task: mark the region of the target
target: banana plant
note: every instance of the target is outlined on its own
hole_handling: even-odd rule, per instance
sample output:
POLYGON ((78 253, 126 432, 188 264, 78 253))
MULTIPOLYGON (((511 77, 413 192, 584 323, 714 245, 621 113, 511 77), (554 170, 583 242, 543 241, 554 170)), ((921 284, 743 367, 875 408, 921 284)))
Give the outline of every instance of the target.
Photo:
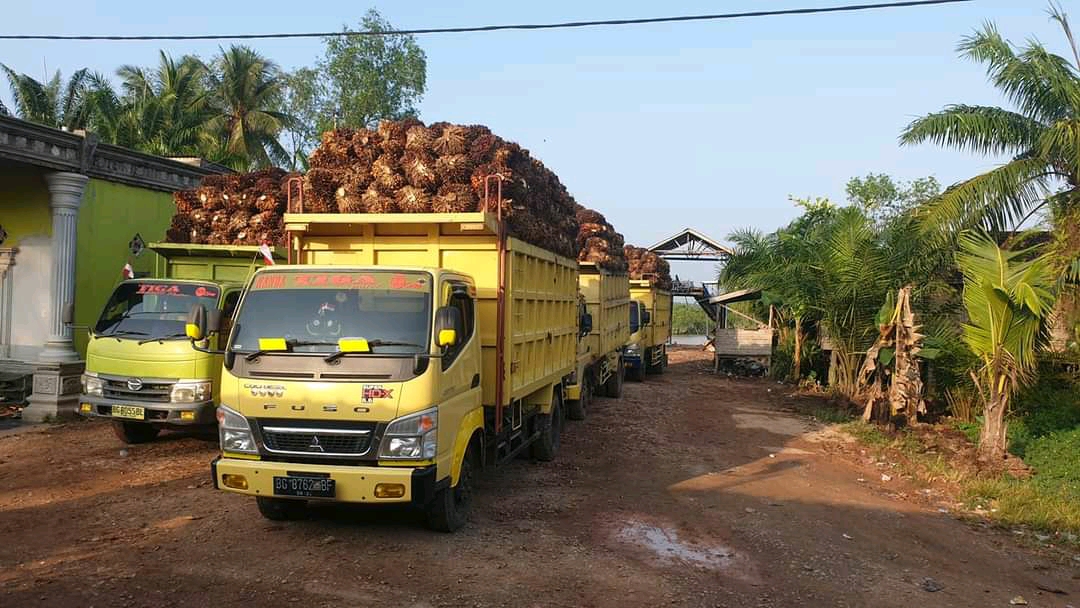
POLYGON ((1000 463, 1006 453, 1006 415, 1013 397, 1034 375, 1039 351, 1049 340, 1048 323, 1056 298, 1054 289, 1057 282, 1051 259, 1036 247, 1014 250, 1002 248, 994 239, 982 232, 965 232, 960 236, 957 263, 964 277, 963 299, 968 318, 962 327, 962 339, 979 360, 978 367, 971 370, 971 376, 983 405, 983 427, 978 448, 979 459, 986 464, 1000 463))

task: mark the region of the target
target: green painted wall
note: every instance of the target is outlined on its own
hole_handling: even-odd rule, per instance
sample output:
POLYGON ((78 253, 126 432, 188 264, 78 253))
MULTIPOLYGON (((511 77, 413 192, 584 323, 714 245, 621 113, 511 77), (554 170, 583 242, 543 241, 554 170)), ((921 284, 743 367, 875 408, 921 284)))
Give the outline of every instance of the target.
MULTIPOLYGON (((164 240, 164 235, 176 210, 170 193, 158 192, 91 178, 87 186, 79 216, 76 268, 76 301, 75 320, 77 325, 88 326, 94 323, 115 286, 122 278, 122 267, 129 261, 137 273, 153 273, 156 254, 148 250, 138 257, 131 256, 128 243, 138 232, 146 243, 164 240)), ((85 357, 86 341, 86 330, 75 330, 76 349, 85 357)), ((48 215, 47 200, 45 208, 48 215)))
POLYGON ((41 173, 32 167, 26 166, 13 167, 0 165, 0 181, 3 185, 3 190, 0 196, 0 225, 9 234, 2 247, 17 247, 20 240, 29 236, 38 235, 51 236, 51 217, 48 190, 41 173))

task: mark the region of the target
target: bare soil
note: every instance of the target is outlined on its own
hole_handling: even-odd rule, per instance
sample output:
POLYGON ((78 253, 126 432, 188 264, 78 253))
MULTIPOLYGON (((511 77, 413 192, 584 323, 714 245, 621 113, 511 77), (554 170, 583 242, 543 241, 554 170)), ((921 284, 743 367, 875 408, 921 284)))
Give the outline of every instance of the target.
POLYGON ((310 520, 282 525, 261 519, 253 500, 213 490, 208 465, 217 448, 213 439, 169 433, 153 444, 123 448, 106 424, 81 422, 0 436, 0 606, 567 606, 751 606, 1007 606, 1020 595, 1032 606, 1080 606, 1080 562, 1074 556, 1021 547, 1011 533, 959 521, 901 478, 884 480, 880 463, 866 462, 837 434, 794 412, 784 388, 765 380, 741 380, 712 376, 703 352, 673 351, 669 372, 626 387, 623 400, 596 399, 585 423, 568 423, 559 459, 547 465, 524 460, 484 473, 469 526, 453 536, 429 532, 415 512, 338 507, 319 508, 310 520))

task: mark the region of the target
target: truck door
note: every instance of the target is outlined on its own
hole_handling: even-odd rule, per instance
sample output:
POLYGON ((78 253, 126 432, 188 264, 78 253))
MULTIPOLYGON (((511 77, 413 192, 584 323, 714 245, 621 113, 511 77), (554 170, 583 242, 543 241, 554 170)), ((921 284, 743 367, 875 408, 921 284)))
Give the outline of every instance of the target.
POLYGON ((223 297, 222 304, 221 326, 219 336, 219 348, 223 348, 231 330, 233 317, 242 291, 238 289, 226 293, 223 297))
MULTIPOLYGON (((475 290, 465 281, 445 280, 439 291, 441 306, 450 306, 459 309, 464 322, 464 328, 455 345, 445 349, 440 360, 441 377, 440 382, 439 436, 440 456, 444 456, 441 450, 448 450, 458 446, 463 450, 464 446, 458 444, 468 441, 468 436, 459 439, 458 432, 472 432, 463 423, 470 414, 479 415, 482 424, 481 376, 480 346, 476 330, 476 319, 475 290)), ((453 464, 461 456, 455 450, 453 464)), ((440 470, 440 477, 446 473, 440 470)))

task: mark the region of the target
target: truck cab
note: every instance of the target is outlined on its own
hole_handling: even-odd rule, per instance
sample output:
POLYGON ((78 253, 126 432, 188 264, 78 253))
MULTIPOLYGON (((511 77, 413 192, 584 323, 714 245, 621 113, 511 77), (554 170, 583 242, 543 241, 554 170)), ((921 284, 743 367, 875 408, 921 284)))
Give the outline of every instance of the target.
POLYGON ((666 347, 670 337, 672 310, 672 297, 669 291, 661 289, 649 280, 631 280, 630 285, 630 336, 623 350, 623 358, 628 377, 636 381, 644 380, 645 374, 661 374, 666 369, 668 360, 666 347))
POLYGON ((260 258, 257 247, 238 247, 155 244, 150 246, 159 256, 153 277, 123 280, 114 290, 95 323, 89 329, 86 370, 83 376, 79 412, 85 416, 111 420, 117 436, 129 444, 153 440, 164 428, 211 427, 216 424, 215 407, 220 385, 221 357, 194 349, 185 334, 186 321, 193 307, 211 311, 223 333, 207 337, 206 346, 214 346, 228 328, 243 289, 243 282, 260 258))

